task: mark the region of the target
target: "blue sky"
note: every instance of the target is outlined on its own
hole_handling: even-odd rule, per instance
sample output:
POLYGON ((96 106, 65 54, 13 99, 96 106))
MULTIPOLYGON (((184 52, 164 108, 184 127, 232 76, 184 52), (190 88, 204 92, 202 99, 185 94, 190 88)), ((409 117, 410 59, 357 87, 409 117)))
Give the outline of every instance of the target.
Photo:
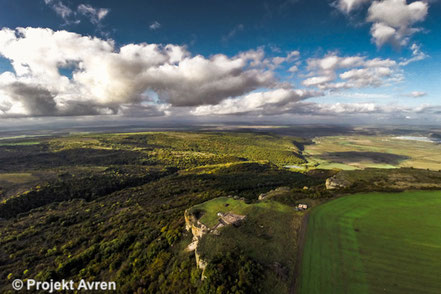
POLYGON ((0 94, 0 118, 94 115, 139 116, 189 117, 194 116, 224 117, 228 120, 247 115, 251 117, 291 116, 354 117, 400 117, 406 122, 423 118, 434 123, 438 122, 441 87, 441 1, 378 0, 344 0, 326 1, 320 0, 242 1, 108 1, 28 0, 0 0, 0 26, 5 36, 0 38, 0 94), (74 44, 78 44, 78 56, 74 56, 56 40, 53 46, 59 46, 60 56, 50 62, 42 57, 44 50, 52 51, 45 44, 57 39, 56 32, 76 33, 66 37, 74 44), (119 52, 122 47, 132 44, 142 46, 147 44, 160 45, 161 58, 150 55, 139 48, 136 62, 119 52), (134 74, 128 81, 116 80, 121 76, 105 64, 115 65, 111 52, 119 55, 118 65, 125 64, 121 69, 134 74), (97 48, 93 55, 100 56, 100 63, 82 54, 98 40, 112 44, 112 49, 97 48), (171 43, 185 52, 179 60, 171 62, 170 55, 164 48, 171 43), (259 52, 264 55, 257 64, 254 57, 244 57, 247 52, 259 52), (35 36, 44 29, 51 30, 41 41, 47 43, 41 44, 35 36), (17 46, 28 46, 19 55, 11 44, 11 37, 17 46), (93 42, 75 42, 86 36, 96 37, 93 42), (51 72, 50 65, 55 67, 51 80, 43 75, 44 71, 51 72), (225 55, 226 61, 213 61, 215 54, 225 55), (323 67, 318 64, 327 58, 331 65, 323 67), (165 64, 177 72, 162 72, 165 64), (157 62, 154 69, 148 62, 154 58, 159 58, 157 62), (20 27, 29 29, 29 34, 16 31, 20 27), (124 94, 112 88, 118 82, 124 94), (135 70, 136 64, 145 64, 145 68, 135 70), (151 72, 156 72, 162 79, 157 81, 151 72), (285 58, 279 65, 274 58, 285 58), (199 54, 203 56, 203 60, 194 59, 199 54), (14 38, 5 31, 13 31, 14 38), (375 60, 382 64, 373 66, 375 60), (224 73, 215 72, 227 68, 224 73), (96 72, 102 74, 102 82, 96 72), (228 83, 236 83, 228 89, 228 83), (89 76, 95 72, 93 80, 89 76))

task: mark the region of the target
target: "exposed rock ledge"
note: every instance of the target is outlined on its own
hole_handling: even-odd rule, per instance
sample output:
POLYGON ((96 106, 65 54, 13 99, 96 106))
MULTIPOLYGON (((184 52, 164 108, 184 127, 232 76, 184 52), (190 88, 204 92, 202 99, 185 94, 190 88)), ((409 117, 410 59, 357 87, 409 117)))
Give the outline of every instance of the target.
POLYGON ((334 176, 327 179, 326 180, 326 189, 330 190, 335 189, 341 189, 349 187, 351 183, 348 181, 344 179, 337 177, 337 175, 334 175, 334 176))
POLYGON ((196 214, 189 213, 189 210, 186 210, 184 214, 185 222, 187 231, 191 231, 193 238, 191 242, 186 249, 188 251, 194 251, 195 253, 196 263, 198 268, 202 270, 202 279, 204 279, 204 271, 208 263, 202 259, 197 249, 199 241, 205 234, 210 233, 218 235, 220 234, 219 229, 224 226, 229 225, 239 226, 246 217, 247 216, 230 213, 218 213, 219 221, 214 227, 210 228, 205 225, 199 221, 200 216, 199 213, 201 212, 196 212, 196 214))

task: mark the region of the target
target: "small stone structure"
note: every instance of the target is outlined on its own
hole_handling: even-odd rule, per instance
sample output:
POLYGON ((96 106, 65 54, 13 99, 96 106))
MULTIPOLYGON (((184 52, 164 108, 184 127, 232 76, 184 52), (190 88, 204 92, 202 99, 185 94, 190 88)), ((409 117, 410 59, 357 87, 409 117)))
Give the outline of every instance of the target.
POLYGON ((299 204, 298 204, 295 209, 298 211, 303 211, 308 209, 308 205, 303 203, 299 204))
POLYGON ((246 217, 247 216, 235 214, 230 212, 226 213, 224 213, 218 212, 217 214, 219 217, 219 221, 220 223, 224 223, 224 225, 230 225, 239 226, 241 223, 246 217))
POLYGON ((306 204, 300 204, 298 205, 299 209, 308 209, 308 205, 306 204))

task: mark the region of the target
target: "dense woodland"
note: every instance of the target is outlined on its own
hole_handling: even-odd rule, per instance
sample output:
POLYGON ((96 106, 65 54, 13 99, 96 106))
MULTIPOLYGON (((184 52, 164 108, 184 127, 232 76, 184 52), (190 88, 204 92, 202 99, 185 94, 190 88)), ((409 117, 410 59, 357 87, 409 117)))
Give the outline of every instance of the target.
POLYGON ((194 205, 219 196, 237 195, 253 201, 259 194, 281 186, 298 187, 320 185, 324 179, 291 172, 281 166, 288 164, 299 164, 303 160, 293 138, 264 135, 218 133, 147 133, 149 134, 97 135, 45 139, 31 144, 11 143, 0 146, 1 172, 10 174, 27 172, 43 176, 37 186, 32 182, 26 191, 3 199, 0 205, 0 266, 1 293, 11 291, 9 283, 15 278, 40 280, 61 279, 113 280, 117 282, 119 291, 123 293, 244 293, 258 292, 263 267, 245 255, 216 258, 207 271, 207 279, 201 282, 201 273, 196 267, 194 255, 183 250, 191 237, 184 229, 184 210, 194 205))

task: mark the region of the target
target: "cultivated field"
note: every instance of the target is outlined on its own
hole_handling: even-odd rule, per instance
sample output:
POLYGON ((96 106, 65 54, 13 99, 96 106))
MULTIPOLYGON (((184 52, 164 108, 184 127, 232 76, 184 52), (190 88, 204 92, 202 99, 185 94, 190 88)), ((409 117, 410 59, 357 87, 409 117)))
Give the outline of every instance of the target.
POLYGON ((314 144, 306 145, 304 154, 309 163, 308 165, 326 169, 339 168, 345 170, 349 170, 369 167, 374 168, 385 168, 408 167, 437 170, 441 170, 441 144, 433 142, 421 140, 400 139, 399 137, 391 136, 363 136, 356 135, 352 136, 339 136, 319 137, 314 139, 314 144))
POLYGON ((418 191, 417 192, 357 194, 336 199, 313 209, 310 214, 298 286, 299 293, 440 293, 441 289, 441 216, 440 212, 441 200, 441 191, 418 191))

